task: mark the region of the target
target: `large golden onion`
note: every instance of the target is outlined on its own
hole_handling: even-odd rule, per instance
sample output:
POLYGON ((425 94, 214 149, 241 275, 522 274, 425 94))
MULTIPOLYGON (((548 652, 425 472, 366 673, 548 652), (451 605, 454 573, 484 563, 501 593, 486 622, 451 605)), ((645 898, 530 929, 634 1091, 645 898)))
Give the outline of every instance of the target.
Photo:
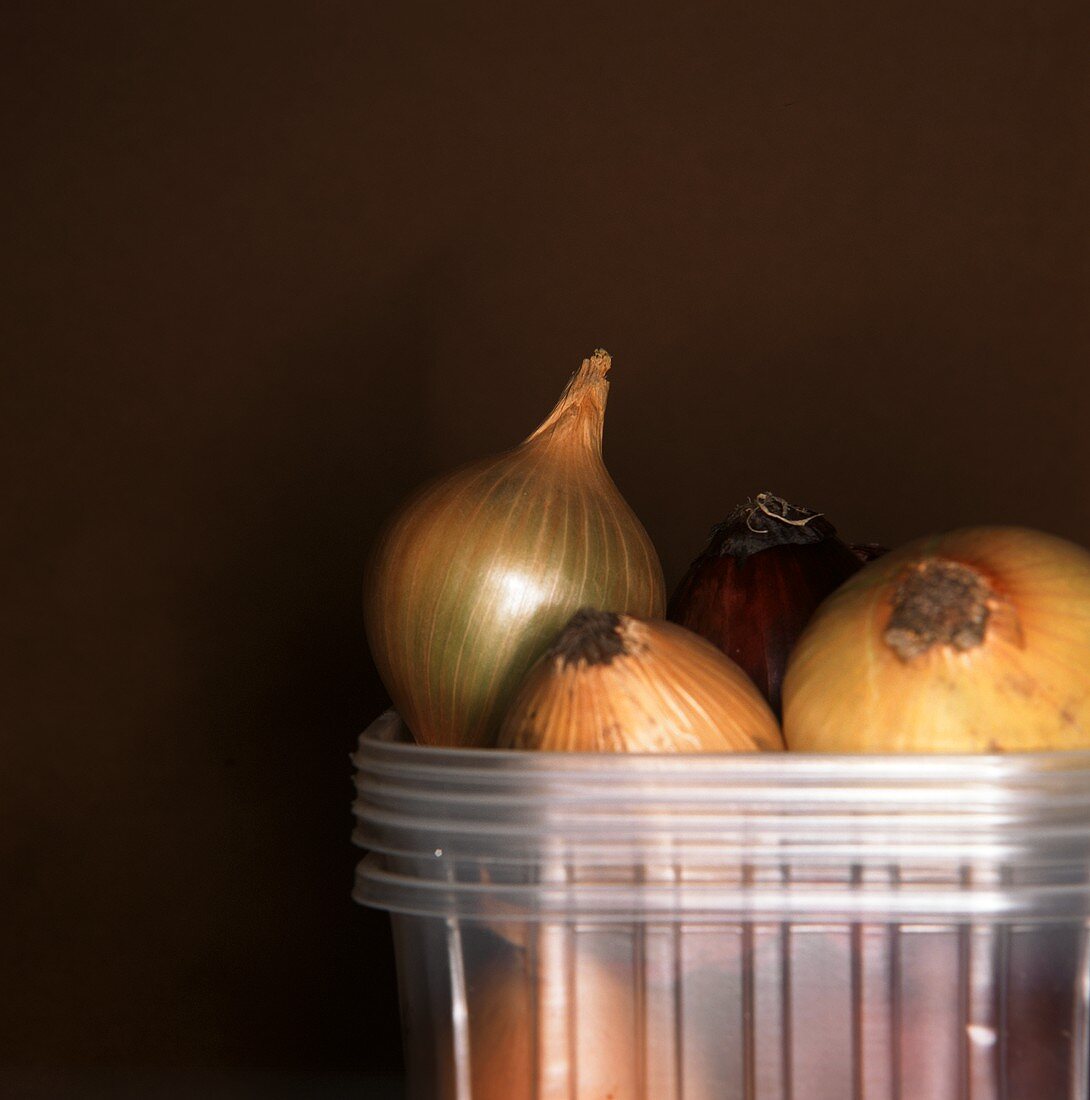
POLYGON ((641 615, 662 615, 665 598, 661 566, 646 532, 613 483, 602 461, 601 442, 610 356, 600 350, 582 364, 549 417, 520 447, 449 474, 418 492, 393 519, 376 547, 364 586, 365 620, 371 651, 393 702, 418 740, 432 744, 483 746, 493 741, 502 712, 519 681, 569 616, 582 606, 613 608, 641 615))
POLYGON ((821 605, 790 658, 784 686, 784 733, 790 750, 822 752, 970 752, 1090 749, 1090 553, 1064 539, 1020 528, 971 528, 916 541, 866 566, 821 605))

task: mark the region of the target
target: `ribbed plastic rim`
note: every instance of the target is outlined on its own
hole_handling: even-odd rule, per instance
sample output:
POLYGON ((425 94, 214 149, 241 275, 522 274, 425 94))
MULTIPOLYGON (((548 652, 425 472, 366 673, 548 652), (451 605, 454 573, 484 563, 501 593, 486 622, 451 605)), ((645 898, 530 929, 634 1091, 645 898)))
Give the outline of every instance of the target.
POLYGON ((352 758, 361 776, 408 780, 415 784, 437 782, 454 789, 461 783, 486 783, 497 788, 524 782, 527 777, 596 785, 604 795, 615 780, 662 783, 673 777, 689 785, 735 783, 788 778, 792 786, 829 786, 853 789, 893 777, 898 784, 939 783, 994 797, 999 784, 1035 792, 1060 786, 1084 790, 1090 771, 1090 751, 957 755, 898 755, 726 753, 677 754, 540 753, 482 749, 457 749, 421 746, 410 741, 397 712, 387 711, 360 735, 358 752, 352 758))
POLYGON ((408 741, 397 715, 388 711, 362 735, 356 755, 356 842, 373 853, 359 867, 355 897, 363 903, 395 911, 483 919, 543 920, 564 916, 595 920, 729 919, 1068 920, 1090 917, 1090 752, 960 756, 844 756, 801 754, 712 754, 692 756, 524 753, 420 747, 408 741))

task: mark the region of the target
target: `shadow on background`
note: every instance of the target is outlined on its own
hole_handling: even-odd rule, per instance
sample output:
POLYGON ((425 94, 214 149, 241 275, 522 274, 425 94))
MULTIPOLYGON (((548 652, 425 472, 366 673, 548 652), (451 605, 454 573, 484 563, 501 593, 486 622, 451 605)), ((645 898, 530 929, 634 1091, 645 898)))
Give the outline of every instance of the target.
POLYGON ((223 556, 194 605, 218 613, 190 623, 203 656, 194 728, 213 732, 209 752, 217 759, 235 811, 228 830, 237 860, 225 862, 215 899, 230 906, 225 916, 239 935, 208 944, 206 982, 224 999, 223 1010, 231 1021, 229 1061, 243 1063, 263 1048, 281 1051, 288 1063, 353 1064, 354 1049, 366 1044, 368 1064, 397 1064, 399 1037, 387 917, 349 903, 353 865, 362 853, 348 845, 351 765, 356 733, 389 704, 367 652, 362 629, 361 580, 369 543, 396 502, 432 471, 431 429, 419 397, 434 366, 434 336, 428 313, 438 276, 424 266, 352 323, 301 348, 279 372, 285 388, 274 404, 280 416, 264 425, 262 449, 241 454, 223 511, 246 520, 222 540, 223 556), (255 1005, 280 1007, 276 1013, 252 1011, 255 1005))

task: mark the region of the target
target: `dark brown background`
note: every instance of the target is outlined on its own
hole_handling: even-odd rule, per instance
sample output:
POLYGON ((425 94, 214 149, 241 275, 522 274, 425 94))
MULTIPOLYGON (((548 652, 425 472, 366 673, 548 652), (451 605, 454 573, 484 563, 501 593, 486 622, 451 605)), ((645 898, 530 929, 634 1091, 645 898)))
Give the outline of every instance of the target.
POLYGON ((395 1066, 398 1046, 387 920, 350 904, 349 757, 355 734, 384 704, 362 641, 358 589, 364 555, 384 514, 422 477, 518 441, 544 414, 581 356, 600 343, 616 356, 605 456, 660 548, 670 583, 731 504, 763 487, 826 511, 851 538, 890 541, 965 522, 1024 522, 1090 542, 1088 379, 1088 10, 1084 3, 805 3, 500 5, 158 3, 25 4, 6 10, 3 63, 9 288, 0 307, 10 365, 3 437, 12 492, 5 530, 4 781, 0 812, 0 1065, 395 1066))

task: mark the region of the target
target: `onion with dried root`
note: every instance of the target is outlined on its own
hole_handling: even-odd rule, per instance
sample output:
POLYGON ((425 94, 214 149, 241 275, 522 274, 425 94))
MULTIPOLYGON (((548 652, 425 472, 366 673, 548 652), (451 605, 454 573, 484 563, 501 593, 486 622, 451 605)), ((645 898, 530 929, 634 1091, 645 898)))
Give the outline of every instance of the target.
POLYGON ((790 750, 819 752, 980 752, 1090 749, 1090 553, 1063 539, 1022 528, 966 528, 914 542, 869 564, 823 603, 795 647, 784 682, 784 732, 790 750))
POLYGON ((784 748, 777 720, 750 679, 728 658, 703 638, 673 623, 587 609, 578 612, 528 674, 504 720, 498 740, 500 747, 549 751, 692 752, 776 751, 784 748))

